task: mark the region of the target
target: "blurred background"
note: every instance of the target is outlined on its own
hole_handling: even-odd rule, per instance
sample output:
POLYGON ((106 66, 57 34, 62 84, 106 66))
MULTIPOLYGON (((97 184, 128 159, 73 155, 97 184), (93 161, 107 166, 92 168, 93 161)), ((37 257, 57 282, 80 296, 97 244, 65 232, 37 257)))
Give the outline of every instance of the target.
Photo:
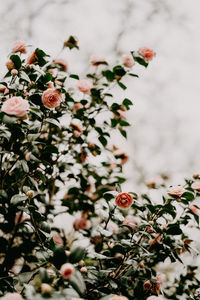
MULTIPOLYGON (((199 0, 190 1, 186 0, 177 1, 171 0, 60 0, 8 0, 1 1, 0 16, 0 73, 3 74, 6 58, 15 40, 23 40, 29 45, 41 48, 56 57, 65 41, 70 34, 78 36, 80 48, 80 54, 75 50, 71 52, 65 52, 60 56, 69 61, 69 71, 84 73, 88 68, 88 62, 91 54, 104 54, 110 62, 114 62, 120 55, 144 46, 154 49, 157 55, 147 69, 137 66, 135 72, 140 74, 140 79, 134 78, 127 79, 128 88, 124 96, 128 97, 134 101, 134 108, 126 115, 132 126, 129 130, 128 141, 113 136, 113 140, 129 155, 130 159, 125 170, 125 174, 129 179, 128 184, 138 187, 148 177, 156 174, 165 173, 169 175, 171 184, 182 183, 182 179, 200 171, 199 149, 200 143, 199 129, 200 125, 199 73, 200 62, 199 58, 200 48, 199 34, 200 24, 199 12, 200 6, 199 0)), ((118 88, 115 92, 116 97, 122 96, 122 92, 118 88)))

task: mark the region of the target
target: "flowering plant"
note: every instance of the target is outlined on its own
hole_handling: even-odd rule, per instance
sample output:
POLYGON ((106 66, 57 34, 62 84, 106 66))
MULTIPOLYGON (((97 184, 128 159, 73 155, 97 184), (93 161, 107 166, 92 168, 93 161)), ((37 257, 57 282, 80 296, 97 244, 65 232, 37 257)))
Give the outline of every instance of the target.
MULTIPOLYGON (((129 157, 112 144, 111 133, 117 131, 126 138, 126 127, 130 125, 127 121, 125 115, 132 105, 131 99, 115 100, 112 93, 114 87, 126 89, 125 76, 139 77, 131 71, 136 63, 146 67, 155 54, 152 50, 144 47, 128 55, 123 55, 119 63, 111 67, 103 56, 92 56, 90 61, 91 69, 84 78, 68 71, 68 63, 61 59, 52 59, 41 49, 35 49, 28 58, 24 58, 28 48, 24 42, 16 42, 6 64, 8 71, 1 83, 0 89, 1 107, 0 118, 1 146, 0 155, 1 170, 0 187, 0 296, 5 300, 40 299, 92 299, 133 300, 180 299, 183 295, 188 296, 198 287, 199 282, 195 275, 197 267, 188 265, 186 271, 170 283, 158 273, 157 266, 166 260, 182 263, 184 252, 193 252, 191 237, 187 235, 185 228, 189 225, 199 224, 198 207, 193 201, 200 193, 199 175, 195 175, 195 179, 187 180, 184 187, 173 187, 162 197, 162 202, 158 204, 146 194, 139 196, 131 192, 122 192, 121 187, 125 180, 122 172, 123 166, 129 157), (61 218, 66 223, 59 226, 56 221, 61 218), (69 224, 73 216, 74 220, 72 229, 69 224)), ((78 48, 77 37, 70 36, 63 46, 63 50, 78 48)), ((151 182, 150 187, 157 187, 151 182)))

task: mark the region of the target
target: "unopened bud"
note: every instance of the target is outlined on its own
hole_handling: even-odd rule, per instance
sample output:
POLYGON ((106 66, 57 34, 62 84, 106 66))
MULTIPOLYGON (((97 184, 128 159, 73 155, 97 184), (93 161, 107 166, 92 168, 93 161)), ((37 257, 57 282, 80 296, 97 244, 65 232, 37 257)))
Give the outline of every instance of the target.
POLYGON ((87 273, 87 268, 86 267, 82 267, 80 270, 81 273, 87 273))
POLYGON ((14 76, 18 75, 18 70, 14 69, 11 70, 11 75, 14 76))
POLYGON ((32 190, 30 190, 26 193, 27 197, 32 198, 34 195, 34 191, 32 190))
POLYGON ((41 287, 41 291, 42 295, 47 295, 51 294, 52 288, 49 284, 43 283, 42 283, 41 287))

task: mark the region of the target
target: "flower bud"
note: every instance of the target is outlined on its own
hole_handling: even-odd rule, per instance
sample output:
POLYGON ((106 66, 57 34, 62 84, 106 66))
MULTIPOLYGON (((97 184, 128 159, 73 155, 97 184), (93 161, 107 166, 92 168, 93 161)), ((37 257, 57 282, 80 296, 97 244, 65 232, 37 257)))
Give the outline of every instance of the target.
POLYGON ((11 70, 11 75, 14 76, 18 75, 18 70, 14 69, 11 70))
POLYGON ((80 270, 80 272, 85 274, 86 272, 87 274, 87 268, 86 267, 82 267, 80 270))
POLYGON ((49 284, 43 283, 42 283, 41 287, 41 291, 42 295, 50 295, 52 290, 51 286, 49 284))
POLYGON ((29 190, 26 194, 28 198, 33 198, 34 196, 34 191, 33 190, 29 190))
POLYGON ((9 71, 10 71, 15 68, 15 66, 13 62, 13 61, 10 60, 6 62, 6 66, 9 71))

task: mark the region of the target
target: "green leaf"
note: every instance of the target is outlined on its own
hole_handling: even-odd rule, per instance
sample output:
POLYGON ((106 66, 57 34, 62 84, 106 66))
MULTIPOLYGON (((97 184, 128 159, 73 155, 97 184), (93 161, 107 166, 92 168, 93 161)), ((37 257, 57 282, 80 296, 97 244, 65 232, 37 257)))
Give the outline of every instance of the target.
POLYGON ((15 122, 19 119, 13 116, 11 116, 4 114, 2 121, 2 122, 6 124, 10 124, 17 123, 15 122))
POLYGON ((104 136, 99 136, 99 138, 98 138, 101 143, 104 147, 107 145, 107 141, 106 138, 102 137, 104 136))
POLYGON ((69 77, 74 79, 79 80, 79 76, 75 74, 71 74, 69 77))
POLYGON ((194 198, 195 198, 193 193, 189 192, 186 192, 182 194, 182 197, 186 198, 189 202, 190 201, 194 200, 194 198))
POLYGON ((61 128, 61 125, 56 119, 48 118, 44 120, 46 121, 45 122, 51 123, 52 124, 60 128, 61 128))
POLYGON ((74 289, 80 294, 83 295, 86 289, 86 287, 84 281, 80 272, 79 271, 75 271, 75 274, 74 274, 70 277, 69 282, 74 289))
POLYGON ((141 65, 145 67, 149 66, 148 65, 148 64, 144 59, 140 57, 134 56, 134 60, 140 64, 141 65))
POLYGON ((21 65, 21 60, 19 56, 15 54, 10 56, 11 62, 12 60, 14 64, 16 69, 20 69, 21 65))
POLYGON ((102 74, 109 82, 112 82, 115 78, 115 76, 113 72, 109 70, 105 70, 107 71, 103 71, 102 74))
POLYGON ((84 257, 86 253, 86 249, 82 247, 75 247, 74 249, 72 248, 69 258, 70 262, 73 263, 77 263, 84 258, 84 257))
POLYGON ((14 205, 16 205, 28 199, 28 197, 24 195, 17 194, 17 195, 12 196, 10 203, 14 205))
POLYGON ((168 224, 167 234, 172 235, 178 235, 182 234, 182 230, 181 230, 179 225, 177 224, 170 224, 169 226, 168 224))
POLYGON ((127 88, 122 82, 118 81, 117 80, 118 85, 124 90, 127 88))

